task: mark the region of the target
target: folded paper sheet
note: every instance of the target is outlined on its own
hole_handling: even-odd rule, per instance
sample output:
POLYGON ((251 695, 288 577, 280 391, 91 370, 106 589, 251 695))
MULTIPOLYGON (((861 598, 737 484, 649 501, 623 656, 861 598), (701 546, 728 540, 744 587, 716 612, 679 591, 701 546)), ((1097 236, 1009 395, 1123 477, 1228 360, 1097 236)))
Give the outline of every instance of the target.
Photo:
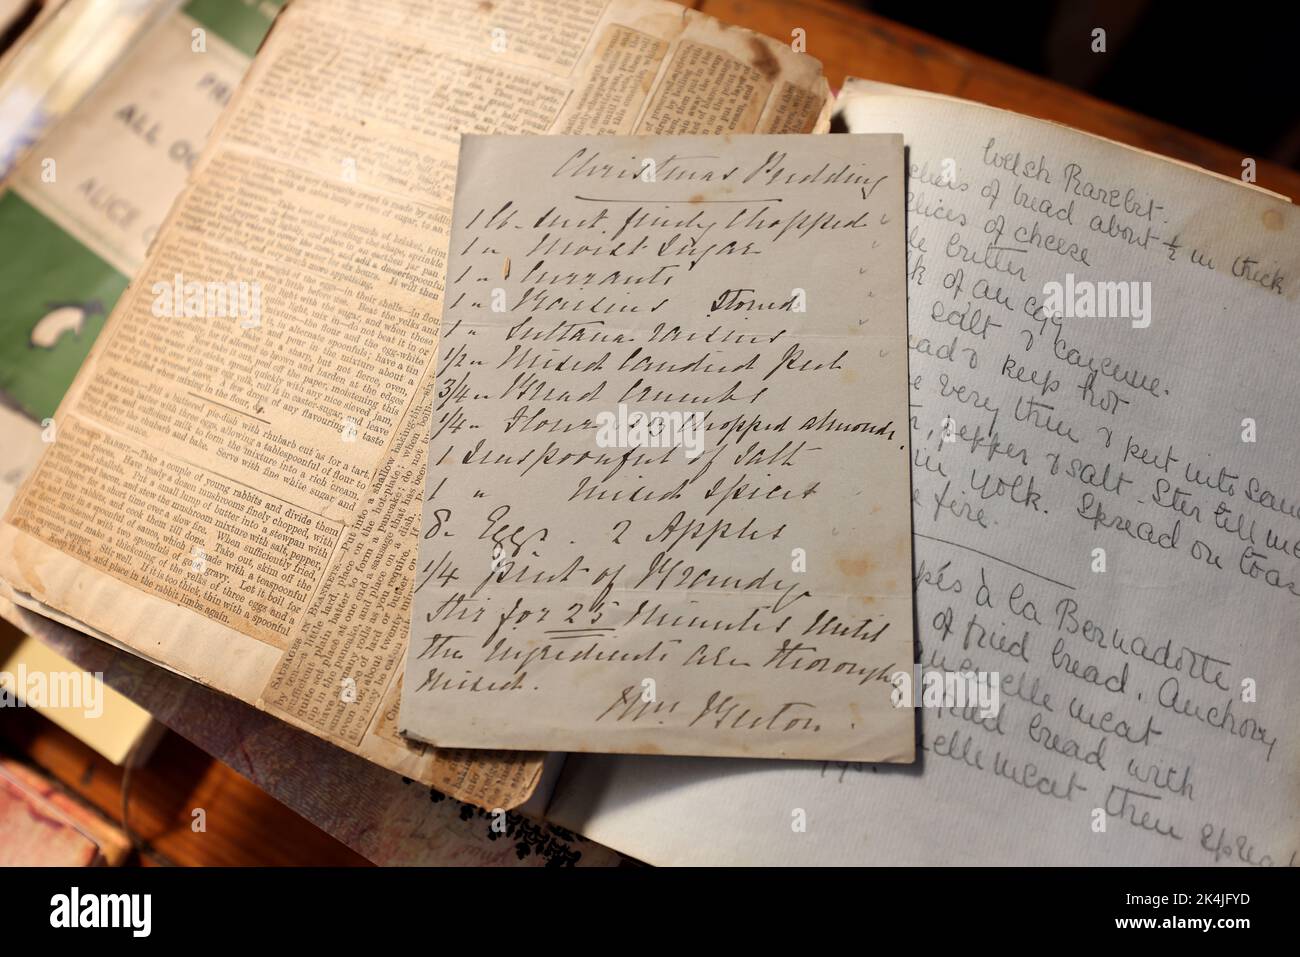
POLYGON ((903 131, 909 151, 909 313, 913 415, 917 624, 926 671, 996 673, 1001 693, 996 715, 971 707, 922 707, 919 765, 905 769, 644 758, 571 757, 550 812, 555 821, 652 862, 939 864, 1283 864, 1300 862, 1300 747, 1292 690, 1300 680, 1300 450, 1294 429, 1300 288, 1300 216, 1294 207, 1258 191, 1077 132, 978 105, 914 95, 863 93, 848 83, 841 98, 850 131, 903 131), (789 826, 795 808, 806 814, 802 833, 789 826))
POLYGON ((912 661, 902 158, 901 137, 727 136, 723 137, 467 137, 462 141, 426 481, 423 532, 400 724, 405 733, 443 746, 912 761, 913 713, 892 703, 890 677, 912 661))

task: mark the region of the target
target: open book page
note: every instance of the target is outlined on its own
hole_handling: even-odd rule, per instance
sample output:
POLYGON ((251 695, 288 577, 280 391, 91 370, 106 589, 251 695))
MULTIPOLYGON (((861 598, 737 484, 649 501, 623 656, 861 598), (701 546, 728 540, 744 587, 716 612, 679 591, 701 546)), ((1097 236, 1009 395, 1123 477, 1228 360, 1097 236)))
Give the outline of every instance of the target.
POLYGON ((422 542, 400 724, 407 735, 450 746, 909 762, 915 756, 913 711, 894 707, 890 678, 913 662, 902 139, 895 136, 736 136, 724 137, 467 137, 462 140, 427 472, 422 542))
POLYGON ((1300 292, 1300 218, 1294 208, 1265 194, 1063 128, 980 106, 913 96, 848 97, 843 110, 850 131, 902 131, 909 150, 909 275, 916 610, 921 665, 928 671, 998 674, 999 708, 921 707, 918 768, 827 763, 820 766, 572 756, 550 812, 556 821, 653 862, 745 861, 898 864, 1293 864, 1300 860, 1300 753, 1291 690, 1300 679, 1300 451, 1293 430, 1300 292), (806 832, 790 829, 796 808, 806 815, 806 832))
POLYGON ((0 531, 0 570, 23 602, 62 615, 168 667, 251 703, 371 760, 476 803, 510 808, 529 795, 541 767, 537 756, 439 753, 400 738, 395 723, 413 580, 455 158, 459 132, 807 130, 824 126, 829 103, 818 64, 779 45, 661 2, 477 3, 470 0, 294 0, 277 21, 133 283, 126 292, 56 416, 58 434, 0 531))

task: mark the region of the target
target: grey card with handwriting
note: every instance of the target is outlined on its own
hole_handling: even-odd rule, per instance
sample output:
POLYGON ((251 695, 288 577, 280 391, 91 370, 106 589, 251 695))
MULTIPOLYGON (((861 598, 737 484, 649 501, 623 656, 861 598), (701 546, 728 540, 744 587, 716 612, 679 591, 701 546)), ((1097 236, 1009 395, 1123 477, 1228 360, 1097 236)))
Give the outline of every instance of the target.
POLYGON ((899 135, 734 135, 714 137, 467 136, 462 138, 429 448, 422 530, 400 719, 404 735, 453 747, 912 762, 915 712, 894 705, 892 677, 913 662, 903 152, 899 135))

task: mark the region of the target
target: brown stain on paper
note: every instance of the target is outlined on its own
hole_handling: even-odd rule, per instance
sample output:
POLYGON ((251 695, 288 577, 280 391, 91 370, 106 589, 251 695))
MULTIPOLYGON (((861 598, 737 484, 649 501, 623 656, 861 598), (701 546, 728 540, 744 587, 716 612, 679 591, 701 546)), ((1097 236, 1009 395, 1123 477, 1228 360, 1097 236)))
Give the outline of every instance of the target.
POLYGON ((863 577, 869 573, 875 568, 875 564, 869 556, 864 555, 859 558, 843 558, 837 559, 836 563, 842 574, 851 577, 858 578, 863 577))
POLYGON ((749 40, 753 54, 752 65, 769 81, 775 79, 781 72, 781 65, 763 37, 751 36, 749 40))

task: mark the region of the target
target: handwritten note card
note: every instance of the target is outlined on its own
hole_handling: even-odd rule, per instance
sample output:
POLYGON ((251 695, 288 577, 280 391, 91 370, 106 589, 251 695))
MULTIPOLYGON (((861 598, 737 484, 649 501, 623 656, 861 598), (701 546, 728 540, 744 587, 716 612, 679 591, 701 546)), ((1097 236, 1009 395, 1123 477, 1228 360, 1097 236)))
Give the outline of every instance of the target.
POLYGON ((440 746, 911 762, 915 753, 912 710, 891 703, 891 675, 913 662, 902 145, 899 136, 735 136, 720 137, 465 137, 462 141, 428 460, 423 528, 401 712, 403 733, 440 746))

